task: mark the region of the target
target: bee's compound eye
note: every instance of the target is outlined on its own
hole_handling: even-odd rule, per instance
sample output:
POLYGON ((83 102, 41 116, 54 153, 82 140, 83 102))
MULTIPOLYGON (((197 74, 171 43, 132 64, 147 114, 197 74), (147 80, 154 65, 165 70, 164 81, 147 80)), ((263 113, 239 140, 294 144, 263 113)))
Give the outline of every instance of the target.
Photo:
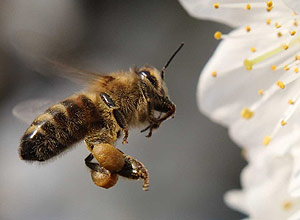
POLYGON ((105 173, 95 171, 91 171, 91 176, 93 181, 97 186, 102 187, 107 189, 110 188, 116 184, 118 180, 118 176, 117 174, 113 174, 109 172, 105 173))
POLYGON ((141 78, 147 78, 156 89, 157 86, 157 81, 154 76, 151 75, 149 71, 146 71, 144 70, 137 73, 139 74, 141 78))

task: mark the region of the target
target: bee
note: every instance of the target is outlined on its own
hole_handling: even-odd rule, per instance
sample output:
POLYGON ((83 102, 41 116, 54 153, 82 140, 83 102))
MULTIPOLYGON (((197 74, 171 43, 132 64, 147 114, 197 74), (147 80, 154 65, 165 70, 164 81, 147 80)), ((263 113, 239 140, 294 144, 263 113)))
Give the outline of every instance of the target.
MULTIPOLYGON (((84 141, 90 153, 85 159, 85 165, 90 169, 93 182, 99 187, 110 188, 116 184, 119 176, 137 180, 142 178, 143 182, 143 190, 148 190, 149 184, 149 173, 143 163, 119 150, 115 146, 117 140, 123 134, 122 144, 128 144, 129 129, 135 127, 148 123, 148 125, 142 132, 149 131, 147 137, 151 137, 153 130, 159 128, 162 122, 175 115, 175 104, 170 100, 164 78, 165 70, 183 45, 183 42, 173 54, 161 71, 151 66, 136 67, 132 68, 128 71, 119 71, 104 75, 100 75, 92 73, 85 73, 87 77, 92 79, 87 89, 83 92, 79 92, 48 108, 44 113, 39 115, 30 125, 21 139, 19 151, 20 158, 27 161, 37 161, 42 162, 50 159, 56 156, 80 141, 84 141), (160 115, 156 116, 157 111, 160 115), (96 161, 92 162, 95 157, 96 161)), ((57 65, 57 63, 47 60, 57 65)))

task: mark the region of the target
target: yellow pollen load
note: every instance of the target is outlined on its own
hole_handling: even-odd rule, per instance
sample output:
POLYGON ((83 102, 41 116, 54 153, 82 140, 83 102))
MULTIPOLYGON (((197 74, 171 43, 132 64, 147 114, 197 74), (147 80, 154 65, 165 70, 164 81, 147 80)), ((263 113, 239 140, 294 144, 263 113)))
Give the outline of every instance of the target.
POLYGON ((292 206, 293 205, 292 202, 288 201, 287 201, 283 203, 282 206, 284 210, 289 210, 292 206))
POLYGON ((216 40, 220 40, 222 37, 222 33, 220 31, 216 31, 218 32, 215 32, 214 37, 216 40))
POLYGON ((279 88, 284 89, 285 88, 285 84, 281 81, 277 81, 277 83, 276 83, 279 88))
POLYGON ((299 71, 298 67, 297 66, 294 70, 295 73, 298 73, 299 71))
POLYGON ((248 24, 245 28, 246 31, 249 32, 251 31, 250 25, 249 27, 248 24))
POLYGON ((282 33, 280 32, 278 32, 277 35, 279 38, 282 37, 282 33))
POLYGON ((277 67, 276 65, 272 65, 271 68, 273 71, 276 71, 277 67))
POLYGON ((261 89, 259 91, 258 89, 258 94, 261 95, 263 95, 264 91, 265 90, 261 89))
POLYGON ((282 120, 281 123, 282 126, 284 126, 288 123, 286 121, 282 120))
POLYGON ((290 69, 288 65, 284 65, 284 70, 287 71, 290 69))
POLYGON ((252 118, 252 117, 254 114, 255 113, 248 108, 246 107, 242 109, 241 113, 241 117, 245 118, 243 119, 248 119, 252 118))
POLYGON ((250 50, 252 51, 250 52, 256 52, 256 47, 252 47, 250 50))
POLYGON ((219 8, 219 3, 214 3, 213 6, 216 10, 217 9, 219 8))
POLYGON ((284 50, 286 50, 290 47, 286 44, 282 44, 284 45, 282 46, 284 50))
POLYGON ((291 99, 289 99, 288 102, 288 104, 293 105, 296 103, 291 99))
POLYGON ((272 138, 271 137, 271 136, 265 136, 264 141, 263 139, 263 143, 266 147, 270 142, 272 138))
POLYGON ((271 19, 266 19, 266 24, 270 25, 271 23, 271 19))
POLYGON ((217 72, 215 71, 214 71, 210 74, 214 77, 218 76, 217 75, 217 72))
POLYGON ((248 3, 247 2, 246 9, 249 10, 251 9, 251 5, 248 3))
POLYGON ((294 30, 290 32, 290 35, 293 36, 296 34, 296 31, 294 30))

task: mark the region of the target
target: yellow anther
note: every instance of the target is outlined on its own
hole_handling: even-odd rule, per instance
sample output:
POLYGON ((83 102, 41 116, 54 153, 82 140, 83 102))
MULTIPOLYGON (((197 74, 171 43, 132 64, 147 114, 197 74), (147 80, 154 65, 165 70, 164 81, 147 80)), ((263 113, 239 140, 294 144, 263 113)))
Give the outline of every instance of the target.
POLYGON ((294 70, 295 73, 298 73, 299 72, 299 68, 297 66, 294 70))
POLYGON ((282 126, 284 126, 288 123, 286 121, 282 120, 281 123, 282 126))
POLYGON ((249 10, 251 9, 251 5, 248 3, 247 2, 246 9, 249 10))
POLYGON ((266 19, 266 24, 270 25, 271 23, 271 19, 266 19))
POLYGON ((218 76, 217 75, 217 72, 215 71, 214 71, 210 74, 214 77, 218 76))
POLYGON ((277 29, 283 27, 279 24, 275 25, 275 26, 277 29))
POLYGON ((272 7, 273 6, 273 2, 272 1, 268 1, 266 2, 267 6, 268 7, 272 7))
POLYGON ((284 70, 287 71, 291 68, 287 65, 284 65, 284 70))
POLYGON ((241 117, 243 117, 245 119, 250 119, 254 114, 255 113, 248 108, 246 107, 242 109, 241 113, 241 117))
POLYGON ((267 12, 269 12, 274 8, 272 7, 268 7, 266 8, 267 12))
POLYGON ((284 89, 285 88, 285 84, 281 81, 277 81, 276 83, 279 88, 284 89))
POLYGON ((270 142, 272 138, 271 137, 271 136, 265 136, 264 141, 263 139, 263 143, 266 147, 270 142))
POLYGON ((215 32, 214 37, 216 40, 220 40, 222 37, 222 33, 220 31, 216 31, 218 32, 215 32))
POLYGON ((294 26, 298 26, 298 21, 296 19, 293 24, 294 26))
POLYGON ((278 32, 277 35, 278 37, 282 37, 282 33, 280 32, 278 32))
POLYGON ((283 44, 282 46, 284 50, 286 50, 290 47, 286 44, 283 44))
POLYGON ((258 92, 259 95, 263 95, 264 91, 263 89, 260 89, 258 92))
POLYGON ((291 31, 290 30, 290 35, 293 36, 297 33, 296 32, 295 30, 291 31))
POLYGON ((245 29, 247 32, 250 32, 251 30, 250 26, 246 26, 245 29))
POLYGON ((242 148, 241 152, 241 156, 245 159, 247 159, 247 152, 246 148, 242 148))
POLYGON ((276 71, 277 67, 276 65, 272 65, 271 68, 273 71, 276 71))
POLYGON ((214 3, 213 6, 216 10, 217 9, 219 8, 219 3, 217 2, 218 3, 214 3))
POLYGON ((288 102, 288 104, 293 105, 296 103, 291 99, 289 99, 288 102))
POLYGON ((300 55, 296 55, 295 59, 298 60, 300 60, 300 55))
POLYGON ((250 60, 246 59, 244 61, 244 66, 246 69, 247 70, 252 70, 253 64, 254 63, 250 60))
POLYGON ((292 202, 288 201, 287 201, 283 203, 282 206, 284 210, 289 210, 292 206, 293 205, 292 202))
POLYGON ((250 47, 251 52, 256 52, 256 47, 252 47, 251 49, 250 47))

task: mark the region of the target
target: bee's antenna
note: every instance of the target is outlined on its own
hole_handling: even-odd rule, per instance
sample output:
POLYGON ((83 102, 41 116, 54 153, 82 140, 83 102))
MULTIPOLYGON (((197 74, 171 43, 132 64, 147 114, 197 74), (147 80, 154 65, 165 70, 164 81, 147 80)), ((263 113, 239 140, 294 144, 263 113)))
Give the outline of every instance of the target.
POLYGON ((161 74, 162 79, 164 79, 164 74, 166 69, 170 63, 173 59, 183 46, 184 44, 184 42, 182 42, 176 51, 175 51, 166 64, 162 69, 161 74))

